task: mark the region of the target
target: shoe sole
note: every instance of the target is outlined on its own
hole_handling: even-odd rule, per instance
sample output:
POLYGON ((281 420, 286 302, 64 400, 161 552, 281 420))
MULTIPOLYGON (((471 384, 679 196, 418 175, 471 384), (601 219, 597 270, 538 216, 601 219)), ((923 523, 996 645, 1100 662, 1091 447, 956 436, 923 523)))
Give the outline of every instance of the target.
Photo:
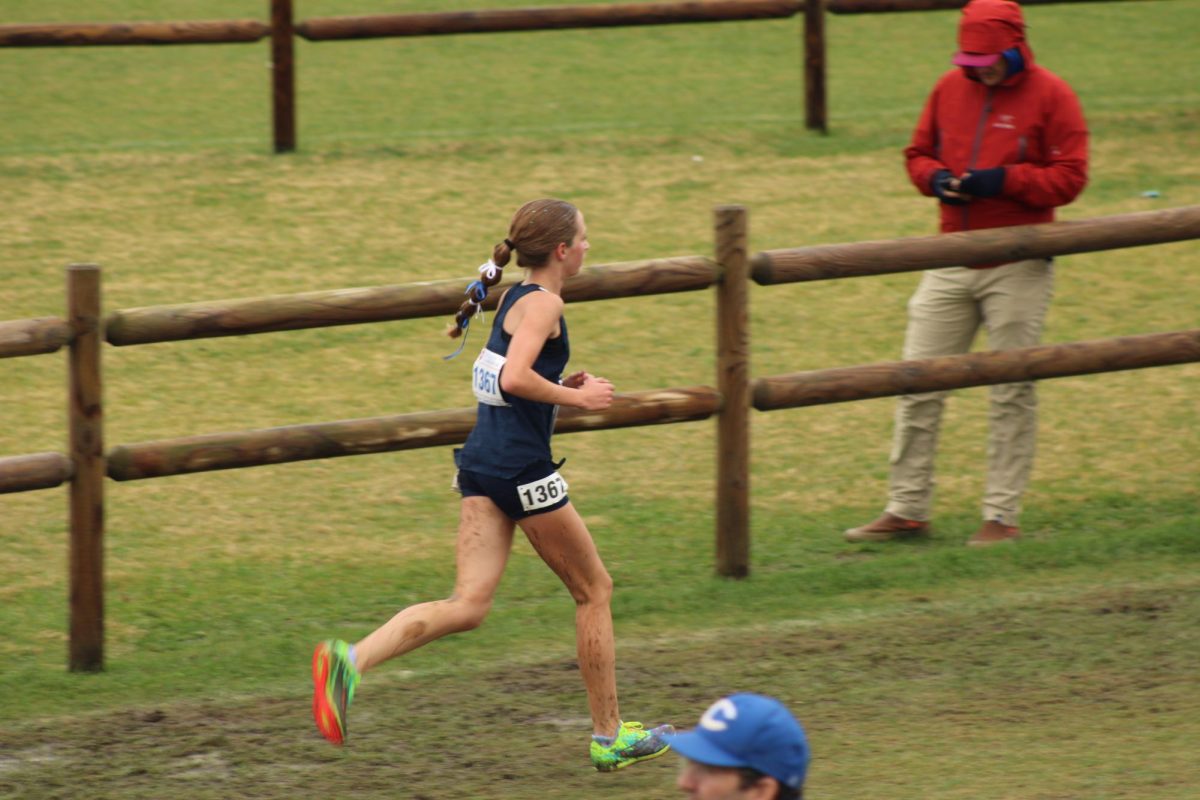
POLYGON ((595 770, 599 772, 613 772, 637 763, 657 758, 666 754, 672 748, 668 745, 660 750, 653 753, 638 757, 619 761, 614 765, 610 767, 602 767, 597 765, 593 765, 595 770))
POLYGON ((857 529, 849 529, 844 532, 845 540, 852 543, 877 542, 890 541, 900 539, 922 538, 930 535, 929 529, 923 529, 908 531, 894 531, 864 532, 857 529))
POLYGON ((986 547, 1001 544, 1016 542, 1020 540, 1021 536, 1012 536, 1001 539, 989 540, 968 540, 966 544, 970 547, 986 547))
POLYGON ((314 686, 313 705, 313 717, 318 729, 324 738, 336 745, 342 745, 344 741, 344 732, 336 706, 330 702, 328 686, 330 675, 331 656, 327 647, 323 644, 317 647, 313 654, 312 673, 314 686))

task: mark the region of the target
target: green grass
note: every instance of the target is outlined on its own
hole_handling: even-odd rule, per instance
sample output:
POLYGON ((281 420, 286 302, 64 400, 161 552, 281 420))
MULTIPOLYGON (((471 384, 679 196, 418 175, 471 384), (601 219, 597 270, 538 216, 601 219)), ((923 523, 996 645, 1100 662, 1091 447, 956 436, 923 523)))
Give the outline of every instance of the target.
MULTIPOLYGON (((953 48, 954 12, 829 18, 831 135, 803 131, 799 21, 300 45, 300 153, 271 157, 266 44, 164 48, 0 50, 0 90, 19 110, 0 125, 0 319, 63 314, 63 265, 101 263, 106 309, 467 276, 486 256, 520 201, 549 193, 577 201, 588 216, 594 264, 712 251, 712 207, 736 201, 749 206, 752 250, 932 233, 935 209, 909 187, 899 157, 924 96, 953 48)), ((986 428, 986 388, 957 393, 942 433, 935 537, 927 542, 852 548, 838 534, 878 512, 885 492, 892 400, 753 415, 751 578, 732 582, 713 577, 713 422, 562 436, 555 446, 614 580, 622 698, 627 716, 689 725, 718 694, 740 687, 772 692, 793 704, 814 738, 813 797, 1188 798, 1200 699, 1194 679, 1200 536, 1200 367, 1191 365, 1042 382, 1040 451, 1018 547, 978 553, 961 546, 977 524, 986 428)), ((455 507, 447 449, 438 449, 106 485, 107 671, 93 676, 66 672, 66 504, 63 490, 0 496, 0 795, 19 797, 528 797, 671 796, 674 758, 609 777, 590 774, 581 759, 587 712, 573 661, 572 603, 526 543, 519 542, 487 624, 371 673, 355 708, 351 746, 336 752, 317 740, 307 716, 307 655, 320 637, 360 637, 400 607, 450 591, 455 507)), ((462 358, 445 364, 444 320, 426 320, 104 350, 106 444, 467 405, 462 358)), ((1192 53, 1200 1, 1031 6, 1026 12, 1038 57, 1078 87, 1093 133, 1092 182, 1064 220, 1200 203, 1198 64, 1192 53)), ((912 274, 750 290, 753 376, 898 358, 912 274)), ((1197 327, 1200 245, 1190 242, 1062 258, 1046 340, 1060 342, 1197 327)), ((705 292, 572 306, 573 364, 612 378, 620 391, 715 383, 713 297, 705 292)), ((66 401, 62 355, 0 360, 0 456, 64 449, 66 401)), ((261 2, 4 3, 0 22, 264 17, 261 2)), ((299 2, 297 17, 486 5, 482 4, 299 2)))
MULTIPOLYGON (((886 610, 877 597, 860 597, 858 605, 687 633, 623 631, 620 674, 626 693, 651 720, 706 706, 717 685, 772 692, 801 710, 816 752, 809 790, 823 796, 974 797, 991 792, 1010 798, 1189 796, 1192 759, 1185 742, 1200 732, 1197 699, 1187 677, 1200 649, 1194 626, 1198 597, 1194 576, 1144 579, 1123 568, 1110 574, 1114 586, 992 584, 987 592, 895 593, 886 610)), ((569 641, 522 653, 510 650, 505 630, 488 625, 473 638, 490 640, 494 658, 484 660, 459 647, 467 638, 443 641, 447 664, 379 674, 358 692, 351 743, 343 752, 295 732, 309 725, 305 706, 287 689, 239 696, 227 689, 196 692, 189 701, 153 698, 111 712, 48 717, 0 739, 9 758, 21 764, 17 797, 70 796, 84 775, 92 797, 155 797, 170 789, 194 797, 367 794, 442 798, 667 796, 674 766, 669 758, 611 778, 588 773, 576 729, 584 725, 569 641)))

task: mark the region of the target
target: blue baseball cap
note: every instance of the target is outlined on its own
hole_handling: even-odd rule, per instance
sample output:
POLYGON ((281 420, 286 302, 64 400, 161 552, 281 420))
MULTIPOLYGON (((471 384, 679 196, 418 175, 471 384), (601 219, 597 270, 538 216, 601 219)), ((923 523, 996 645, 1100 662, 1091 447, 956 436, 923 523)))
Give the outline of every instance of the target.
POLYGON ((774 778, 787 787, 795 789, 803 785, 810 759, 810 750, 804 730, 784 704, 774 698, 752 693, 738 693, 718 700, 704 712, 697 727, 692 730, 662 737, 682 756, 705 765, 734 768, 748 767, 774 778))

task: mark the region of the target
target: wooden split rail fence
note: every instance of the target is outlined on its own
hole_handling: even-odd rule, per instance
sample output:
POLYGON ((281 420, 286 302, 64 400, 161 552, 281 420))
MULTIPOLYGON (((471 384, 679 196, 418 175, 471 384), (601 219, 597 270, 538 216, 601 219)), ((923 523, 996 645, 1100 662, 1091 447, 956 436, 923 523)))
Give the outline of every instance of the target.
MULTIPOLYGON (((717 414, 716 570, 722 576, 743 577, 749 572, 749 409, 762 411, 954 388, 1134 369, 1200 361, 1200 329, 919 360, 835 368, 750 379, 747 299, 750 279, 762 285, 863 276, 1133 247, 1200 238, 1200 206, 1083 220, 904 239, 776 250, 748 255, 747 212, 741 206, 721 206, 715 212, 715 257, 691 256, 588 267, 564 286, 565 300, 579 302, 716 288, 717 384, 621 394, 603 413, 564 409, 556 428, 562 433, 701 420, 717 414)), ((0 493, 47 489, 68 483, 70 503, 70 669, 95 670, 103 668, 104 477, 125 481, 205 471, 447 445, 464 441, 474 422, 473 407, 184 437, 104 448, 100 343, 124 346, 453 314, 461 300, 462 280, 128 309, 101 316, 99 267, 74 264, 67 269, 67 317, 0 321, 0 358, 46 354, 69 348, 69 453, 40 453, 0 458, 0 493)))
MULTIPOLYGON (((807 128, 827 133, 825 12, 850 14, 962 8, 966 0, 721 0, 688 0, 417 13, 325 18, 294 22, 293 0, 270 0, 270 23, 254 20, 45 24, 0 24, 0 47, 113 46, 236 43, 253 43, 269 37, 271 44, 273 124, 273 145, 277 154, 296 150, 295 37, 316 41, 679 24, 785 18, 804 12, 805 119, 807 128)), ((1023 0, 1024 5, 1069 2, 1093 2, 1097 0, 1023 0)))

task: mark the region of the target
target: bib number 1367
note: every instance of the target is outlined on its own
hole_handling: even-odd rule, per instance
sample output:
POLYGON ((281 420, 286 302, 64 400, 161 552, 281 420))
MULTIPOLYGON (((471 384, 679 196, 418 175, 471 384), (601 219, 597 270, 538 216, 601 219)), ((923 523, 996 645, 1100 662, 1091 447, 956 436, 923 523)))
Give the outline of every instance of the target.
POLYGON ((508 406, 508 402, 504 399, 500 389, 499 380, 500 373, 507 359, 485 347, 481 352, 473 367, 473 391, 476 398, 481 402, 489 405, 501 407, 508 406))
POLYGON ((567 496, 568 485, 557 471, 542 479, 517 486, 517 492, 524 511, 531 512, 555 504, 567 496))

